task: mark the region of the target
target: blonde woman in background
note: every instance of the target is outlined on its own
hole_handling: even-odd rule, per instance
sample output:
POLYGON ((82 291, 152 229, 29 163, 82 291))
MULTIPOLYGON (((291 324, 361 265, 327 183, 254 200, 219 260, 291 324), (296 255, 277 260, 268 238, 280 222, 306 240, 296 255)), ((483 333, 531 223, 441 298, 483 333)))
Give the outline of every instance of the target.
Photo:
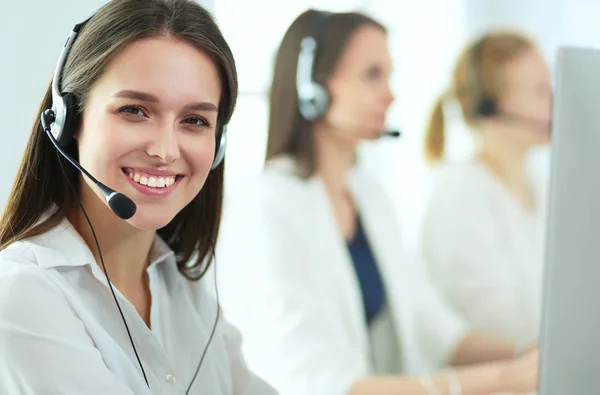
MULTIPOLYGON (((439 171, 437 182, 426 210, 421 242, 422 251, 431 277, 444 296, 473 329, 495 334, 514 341, 522 350, 536 343, 538 338, 541 304, 544 195, 542 183, 535 180, 528 168, 528 155, 532 148, 549 144, 552 95, 549 69, 540 52, 528 38, 513 32, 491 32, 463 51, 454 69, 450 91, 461 107, 465 121, 476 131, 480 143, 473 157, 461 163, 444 164, 439 171)), ((442 162, 445 144, 443 107, 445 95, 436 104, 431 116, 425 142, 426 157, 432 163, 442 162)))

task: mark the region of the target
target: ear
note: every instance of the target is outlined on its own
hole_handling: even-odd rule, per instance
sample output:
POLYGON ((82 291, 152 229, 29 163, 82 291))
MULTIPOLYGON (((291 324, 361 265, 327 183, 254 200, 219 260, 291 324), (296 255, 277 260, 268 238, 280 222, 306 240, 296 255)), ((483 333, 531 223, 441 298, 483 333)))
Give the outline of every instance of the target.
POLYGON ((326 89, 328 96, 328 111, 334 101, 335 102, 337 97, 339 97, 339 87, 341 80, 334 72, 326 79, 324 85, 323 85, 326 89))
POLYGON ((84 116, 83 112, 81 113, 79 113, 77 123, 76 129, 73 135, 73 139, 77 141, 78 141, 83 129, 84 121, 84 116))
POLYGON ((331 93, 332 89, 335 89, 339 82, 340 78, 336 72, 334 70, 324 81, 324 85, 331 93))

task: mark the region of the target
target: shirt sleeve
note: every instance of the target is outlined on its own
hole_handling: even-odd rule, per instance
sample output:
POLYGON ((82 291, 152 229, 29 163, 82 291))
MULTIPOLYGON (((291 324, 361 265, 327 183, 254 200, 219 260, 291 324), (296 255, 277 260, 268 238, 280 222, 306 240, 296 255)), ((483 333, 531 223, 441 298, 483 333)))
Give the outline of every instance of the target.
MULTIPOLYGON (((134 392, 106 367, 99 352, 95 347, 82 322, 72 311, 57 285, 53 283, 43 268, 33 265, 10 262, 3 260, 0 265, 4 265, 0 279, 0 394, 40 395, 104 395, 108 394, 121 395, 134 395, 134 392)), ((150 392, 136 392, 145 395, 150 392)))

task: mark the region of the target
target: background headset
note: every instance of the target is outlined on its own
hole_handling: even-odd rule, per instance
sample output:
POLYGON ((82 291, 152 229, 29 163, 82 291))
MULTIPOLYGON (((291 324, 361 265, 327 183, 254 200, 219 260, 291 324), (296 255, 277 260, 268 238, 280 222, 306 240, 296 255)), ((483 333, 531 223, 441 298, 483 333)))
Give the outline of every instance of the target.
POLYGON ((318 49, 319 36, 331 12, 316 11, 309 26, 308 33, 301 41, 298 59, 296 81, 300 113, 306 120, 313 121, 323 116, 329 107, 330 97, 328 90, 321 83, 314 81, 313 76, 316 56, 318 49))
MULTIPOLYGON (((43 129, 57 150, 57 154, 61 155, 70 162, 73 166, 96 184, 104 196, 109 206, 116 215, 125 220, 130 218, 136 213, 136 207, 133 201, 122 193, 116 192, 99 181, 94 177, 64 150, 72 140, 80 122, 80 111, 76 96, 69 92, 62 92, 60 87, 64 66, 68 55, 80 31, 91 18, 74 26, 60 54, 54 74, 52 84, 52 104, 51 108, 44 110, 41 115, 41 122, 43 129)), ((132 336, 108 275, 104 262, 101 250, 92 224, 72 184, 67 177, 67 182, 80 206, 91 229, 108 284, 120 314, 145 381, 149 388, 149 382, 135 346, 132 336)), ((227 124, 217 128, 216 136, 217 140, 215 156, 210 170, 217 168, 224 158, 227 140, 227 124)), ((194 374, 186 392, 188 394, 195 380, 215 333, 220 314, 219 296, 216 281, 216 267, 214 271, 217 306, 216 318, 208 340, 194 374)), ((59 159, 59 164, 62 169, 62 163, 59 159)), ((216 258, 213 253, 213 257, 216 265, 216 258)))
POLYGON ((486 95, 484 91, 483 80, 480 70, 481 64, 481 56, 482 48, 487 39, 486 35, 475 43, 469 52, 468 58, 470 73, 472 77, 471 85, 474 92, 475 102, 473 113, 476 116, 482 118, 490 118, 498 115, 499 113, 496 100, 486 95))

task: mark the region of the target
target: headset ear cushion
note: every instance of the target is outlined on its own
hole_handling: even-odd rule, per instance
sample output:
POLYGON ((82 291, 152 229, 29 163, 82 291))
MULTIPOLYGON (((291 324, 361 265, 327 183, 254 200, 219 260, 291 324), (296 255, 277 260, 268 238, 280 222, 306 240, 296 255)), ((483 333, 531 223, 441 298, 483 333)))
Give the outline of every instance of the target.
POLYGON ((483 98, 478 104, 476 110, 477 115, 484 118, 491 117, 497 115, 497 108, 496 104, 494 100, 489 98, 483 98))
POLYGON ((63 124, 63 128, 62 133, 58 136, 57 141, 61 147, 66 147, 70 142, 73 138, 79 127, 80 117, 80 112, 76 96, 70 93, 68 93, 63 96, 63 98, 66 110, 66 117, 63 124))
POLYGON ((307 120, 312 121, 322 117, 327 111, 329 104, 329 93, 322 85, 312 81, 309 85, 304 86, 299 102, 300 110, 301 115, 307 120))
POLYGON ((227 125, 223 125, 219 134, 217 134, 221 136, 218 138, 215 155, 211 168, 213 170, 218 167, 223 160, 226 151, 227 141, 227 125))

